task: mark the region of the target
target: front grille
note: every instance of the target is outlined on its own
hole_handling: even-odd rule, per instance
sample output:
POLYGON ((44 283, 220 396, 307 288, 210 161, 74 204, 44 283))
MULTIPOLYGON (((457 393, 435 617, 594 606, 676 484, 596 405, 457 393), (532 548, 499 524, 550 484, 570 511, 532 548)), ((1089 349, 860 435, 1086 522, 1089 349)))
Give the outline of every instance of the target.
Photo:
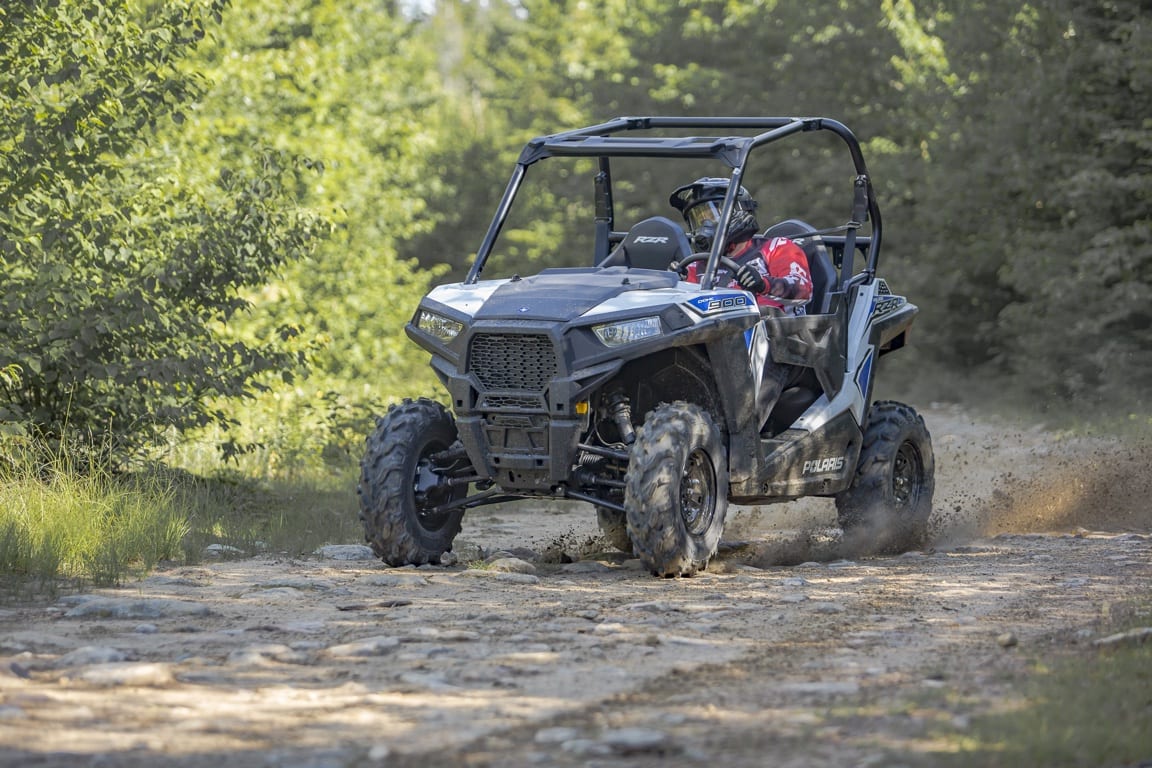
POLYGON ((471 339, 469 354, 469 368, 486 390, 522 390, 542 392, 557 373, 557 365, 552 343, 548 336, 536 334, 478 334, 471 339))
POLYGON ((486 395, 480 403, 480 407, 487 408, 539 409, 545 406, 539 396, 486 395))

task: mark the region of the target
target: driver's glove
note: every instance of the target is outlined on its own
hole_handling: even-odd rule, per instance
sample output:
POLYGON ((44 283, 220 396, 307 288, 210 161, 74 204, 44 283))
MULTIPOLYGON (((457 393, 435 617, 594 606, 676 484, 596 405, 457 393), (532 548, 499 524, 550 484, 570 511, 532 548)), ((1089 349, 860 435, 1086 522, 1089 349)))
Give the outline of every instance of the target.
POLYGON ((766 284, 761 274, 751 264, 744 264, 736 271, 736 279, 740 286, 744 289, 755 294, 763 293, 766 287, 766 284))

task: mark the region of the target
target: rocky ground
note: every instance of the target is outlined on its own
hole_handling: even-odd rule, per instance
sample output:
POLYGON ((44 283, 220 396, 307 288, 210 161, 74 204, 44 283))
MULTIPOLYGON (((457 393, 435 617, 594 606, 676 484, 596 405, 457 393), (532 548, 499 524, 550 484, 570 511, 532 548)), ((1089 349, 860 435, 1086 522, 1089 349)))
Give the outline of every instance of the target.
POLYGON ((0 608, 0 766, 287 766, 303 768, 439 765, 498 766, 709 766, 912 765, 932 754, 935 728, 965 729, 973 716, 1013 701, 1013 681, 1031 661, 1054 649, 1103 640, 1102 617, 1152 585, 1152 514, 1143 447, 979 424, 957 411, 936 408, 926 415, 937 451, 938 479, 933 548, 895 557, 842 559, 831 503, 820 499, 735 512, 720 555, 707 572, 691 579, 655 580, 621 553, 597 551, 595 514, 582 504, 544 509, 527 504, 468 513, 454 566, 394 569, 368 558, 360 545, 331 546, 307 558, 270 556, 161 570, 139 582, 37 605, 0 608))

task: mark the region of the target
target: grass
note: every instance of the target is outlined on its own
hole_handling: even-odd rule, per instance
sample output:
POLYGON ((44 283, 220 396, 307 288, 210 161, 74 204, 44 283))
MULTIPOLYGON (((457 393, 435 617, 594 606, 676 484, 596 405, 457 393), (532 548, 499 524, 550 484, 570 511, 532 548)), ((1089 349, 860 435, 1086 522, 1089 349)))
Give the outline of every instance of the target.
POLYGON ((247 556, 263 552, 281 552, 291 555, 308 554, 323 544, 362 541, 362 532, 356 517, 354 477, 297 473, 290 479, 260 479, 216 466, 202 475, 161 466, 121 474, 99 466, 80 471, 65 457, 39 461, 34 451, 9 448, 0 459, 0 595, 28 597, 92 585, 115 585, 144 574, 162 563, 197 563, 209 557, 247 556), (222 545, 214 552, 208 549, 213 544, 222 545))
POLYGON ((181 513, 172 489, 143 479, 124 480, 99 470, 83 473, 70 470, 62 461, 50 466, 36 466, 24 459, 9 467, 0 480, 0 573, 12 584, 52 590, 61 579, 78 583, 114 584, 130 573, 149 570, 162 560, 176 557, 189 530, 187 519, 181 513))
MULTIPOLYGON (((1094 766, 1140 766, 1152 764, 1152 642, 1105 649, 1090 647, 1067 653, 1054 653, 1035 664, 1021 687, 1021 699, 1007 711, 988 712, 973 720, 965 731, 945 730, 937 734, 952 750, 934 753, 930 764, 946 768, 1040 766, 1048 768, 1076 768, 1094 766)), ((1146 596, 1139 607, 1129 612, 1126 619, 1114 622, 1103 634, 1135 627, 1152 626, 1152 596, 1146 596)))

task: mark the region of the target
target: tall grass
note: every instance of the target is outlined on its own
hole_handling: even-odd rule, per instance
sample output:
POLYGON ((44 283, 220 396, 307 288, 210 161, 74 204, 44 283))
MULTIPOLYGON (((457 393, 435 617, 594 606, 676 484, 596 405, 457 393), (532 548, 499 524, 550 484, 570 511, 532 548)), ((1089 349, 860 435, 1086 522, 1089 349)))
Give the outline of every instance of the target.
POLYGON ((119 478, 106 468, 92 466, 81 472, 72 467, 65 457, 38 461, 35 450, 7 450, 0 474, 0 573, 10 582, 50 587, 62 579, 78 583, 115 584, 133 572, 148 570, 162 560, 179 557, 182 542, 189 531, 187 518, 179 507, 173 489, 144 477, 119 478))
POLYGON ((0 445, 0 591, 9 594, 54 592, 62 586, 115 585, 148 572, 162 562, 188 564, 214 558, 243 557, 265 552, 307 555, 323 544, 363 541, 363 534, 356 517, 355 476, 347 472, 297 471, 289 478, 262 471, 254 455, 243 470, 223 465, 215 455, 204 454, 196 460, 195 472, 160 464, 125 472, 85 461, 81 466, 64 453, 47 458, 32 445, 8 441, 0 445))

